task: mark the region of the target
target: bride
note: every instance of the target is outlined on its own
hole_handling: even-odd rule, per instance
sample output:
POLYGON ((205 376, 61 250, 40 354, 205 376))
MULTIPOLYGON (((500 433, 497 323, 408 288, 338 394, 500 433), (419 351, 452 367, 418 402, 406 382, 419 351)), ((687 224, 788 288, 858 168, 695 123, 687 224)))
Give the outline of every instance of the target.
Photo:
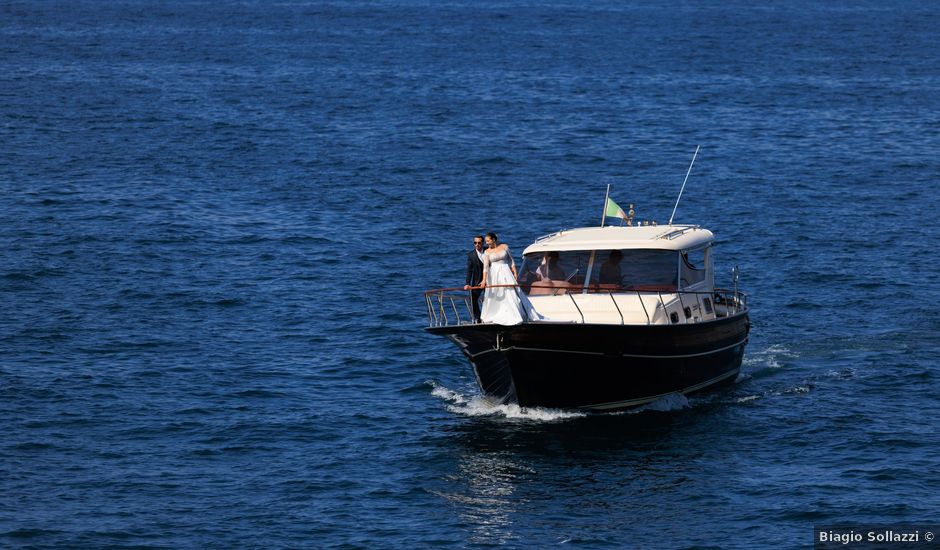
POLYGON ((488 247, 483 259, 483 275, 481 285, 485 290, 481 315, 482 322, 504 325, 517 325, 524 321, 539 320, 544 318, 535 311, 525 294, 521 292, 518 286, 501 286, 503 285, 517 285, 517 271, 507 245, 499 243, 495 233, 486 233, 485 242, 488 247))

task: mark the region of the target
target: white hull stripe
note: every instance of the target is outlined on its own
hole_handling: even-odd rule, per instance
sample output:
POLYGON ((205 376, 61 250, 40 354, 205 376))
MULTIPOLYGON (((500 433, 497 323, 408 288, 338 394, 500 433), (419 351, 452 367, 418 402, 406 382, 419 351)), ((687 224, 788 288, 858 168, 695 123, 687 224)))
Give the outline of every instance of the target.
MULTIPOLYGON (((616 356, 650 359, 675 359, 697 357, 708 355, 734 348, 747 342, 747 337, 738 342, 718 349, 691 354, 673 355, 646 355, 621 353, 616 356)), ((475 358, 485 354, 500 351, 519 350, 552 353, 575 354, 600 356, 609 355, 602 352, 585 351, 565 350, 511 346, 506 348, 500 349, 495 348, 483 351, 476 354, 468 355, 470 358, 475 358)))
POLYGON ((590 409, 603 410, 641 405, 649 403, 666 396, 676 393, 687 394, 699 390, 728 378, 732 376, 736 376, 740 370, 739 368, 733 371, 723 374, 717 377, 693 386, 674 392, 669 392, 653 396, 629 400, 577 407, 583 409, 590 409))

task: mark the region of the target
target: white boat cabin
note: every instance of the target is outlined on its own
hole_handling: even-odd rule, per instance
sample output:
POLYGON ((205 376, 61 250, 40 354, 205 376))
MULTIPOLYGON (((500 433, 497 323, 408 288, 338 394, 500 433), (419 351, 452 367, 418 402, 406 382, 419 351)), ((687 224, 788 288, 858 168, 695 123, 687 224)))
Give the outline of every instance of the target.
POLYGON ((609 324, 669 324, 702 322, 725 316, 725 306, 715 303, 714 274, 711 253, 714 235, 708 230, 688 225, 662 225, 658 226, 608 226, 565 230, 542 237, 524 250, 522 263, 518 270, 520 287, 547 322, 563 322, 609 324))

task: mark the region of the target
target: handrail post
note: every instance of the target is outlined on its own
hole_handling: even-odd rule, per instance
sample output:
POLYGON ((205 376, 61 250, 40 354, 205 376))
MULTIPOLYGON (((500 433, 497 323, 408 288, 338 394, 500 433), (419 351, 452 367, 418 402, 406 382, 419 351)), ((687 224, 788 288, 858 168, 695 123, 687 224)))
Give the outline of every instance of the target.
POLYGON ((459 325, 460 323, 460 318, 458 310, 457 310, 453 295, 450 295, 449 298, 453 310, 455 314, 456 320, 456 324, 459 325))
POLYGON ((443 326, 447 326, 448 323, 445 310, 443 305, 444 293, 443 289, 439 294, 439 305, 442 321, 443 319, 443 326))
POLYGON ((467 309, 469 316, 471 320, 471 324, 476 323, 473 317, 473 313, 471 301, 472 299, 472 294, 464 298, 464 304, 467 309))
POLYGON ((608 294, 611 298, 621 318, 621 325, 625 324, 624 318, 618 304, 617 303, 610 290, 608 290, 608 294))
POLYGON ((647 318, 648 323, 646 324, 651 325, 651 320, 649 314, 641 295, 639 290, 638 290, 636 291, 635 291, 647 318))
POLYGON ((428 309, 429 321, 430 326, 436 326, 436 316, 433 309, 430 294, 425 294, 428 309))
POLYGON ((567 294, 573 303, 576 309, 580 315, 582 319, 582 324, 586 324, 585 319, 583 313, 580 309, 571 293, 567 294))

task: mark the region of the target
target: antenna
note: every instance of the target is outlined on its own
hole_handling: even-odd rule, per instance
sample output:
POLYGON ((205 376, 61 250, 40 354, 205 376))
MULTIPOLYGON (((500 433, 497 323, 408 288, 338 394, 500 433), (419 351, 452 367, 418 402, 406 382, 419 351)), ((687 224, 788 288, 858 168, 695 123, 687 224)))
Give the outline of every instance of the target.
POLYGON ((672 214, 667 225, 671 225, 676 211, 677 207, 690 173, 696 157, 700 147, 698 144, 697 147, 684 180, 672 214))

